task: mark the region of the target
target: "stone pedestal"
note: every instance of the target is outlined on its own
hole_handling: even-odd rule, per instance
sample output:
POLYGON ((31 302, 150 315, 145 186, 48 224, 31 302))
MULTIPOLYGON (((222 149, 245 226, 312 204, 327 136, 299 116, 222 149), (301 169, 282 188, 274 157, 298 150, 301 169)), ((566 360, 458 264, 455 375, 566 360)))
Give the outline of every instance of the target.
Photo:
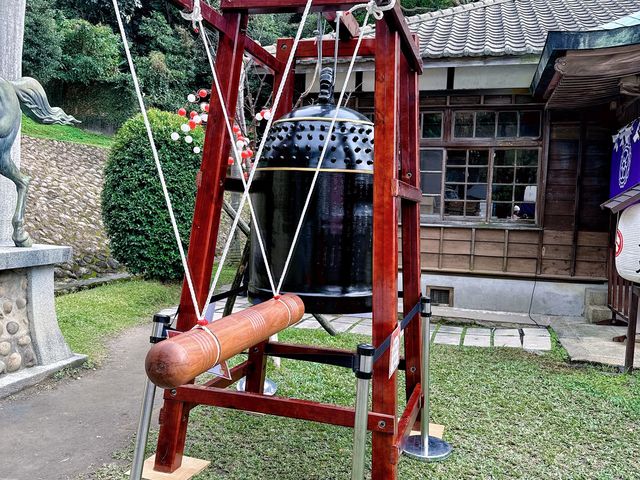
POLYGON ((68 366, 78 365, 86 361, 86 356, 72 354, 57 324, 54 299, 54 265, 71 259, 71 249, 67 247, 37 245, 31 248, 23 248, 0 246, 0 398, 9 395, 38 382, 55 372, 68 366))

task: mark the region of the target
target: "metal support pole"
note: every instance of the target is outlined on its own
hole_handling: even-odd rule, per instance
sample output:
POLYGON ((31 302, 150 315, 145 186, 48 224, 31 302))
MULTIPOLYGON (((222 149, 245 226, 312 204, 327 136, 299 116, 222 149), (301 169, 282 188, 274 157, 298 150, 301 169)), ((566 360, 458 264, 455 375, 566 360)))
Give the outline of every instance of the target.
POLYGON ((365 455, 368 421, 368 409, 369 389, 372 376, 373 366, 373 357, 376 349, 370 344, 360 344, 357 348, 357 368, 355 372, 357 379, 354 433, 354 444, 353 451, 351 480, 364 480, 365 455))
POLYGON ((421 386, 423 390, 423 402, 421 416, 421 431, 419 435, 412 435, 408 438, 403 453, 412 458, 427 462, 439 461, 447 458, 452 453, 452 447, 442 439, 429 435, 429 421, 430 415, 429 392, 429 370, 430 338, 430 329, 431 307, 430 298, 422 296, 421 301, 422 335, 422 353, 421 376, 421 386))
MULTIPOLYGON (((156 386, 147 378, 142 403, 139 423, 136 435, 134 453, 130 475, 130 480, 140 480, 142 477, 145 451, 148 435, 156 390, 156 386)), ((150 343, 155 344, 167 338, 166 328, 172 323, 170 317, 165 315, 155 315, 153 319, 153 328, 150 343)))

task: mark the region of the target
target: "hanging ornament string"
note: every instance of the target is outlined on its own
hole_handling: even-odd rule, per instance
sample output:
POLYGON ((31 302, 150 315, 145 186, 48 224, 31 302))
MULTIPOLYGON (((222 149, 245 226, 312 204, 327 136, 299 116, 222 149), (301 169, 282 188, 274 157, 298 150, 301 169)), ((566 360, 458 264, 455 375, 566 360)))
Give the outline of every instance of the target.
POLYGON ((147 112, 135 67, 130 50, 120 11, 117 0, 112 0, 120 33, 124 47, 139 105, 159 178, 170 219, 174 235, 180 255, 194 310, 199 314, 197 299, 190 271, 180 235, 171 200, 167 187, 162 167, 147 112))
MULTIPOLYGON (((268 118, 266 127, 256 155, 254 163, 250 171, 249 178, 245 181, 244 176, 242 180, 244 189, 231 230, 231 234, 235 231, 245 203, 249 198, 249 192, 269 133, 284 90, 285 83, 283 79, 278 88, 272 109, 272 115, 268 118)), ((219 87, 219 81, 215 70, 208 39, 203 35, 203 41, 212 72, 216 89, 225 119, 227 129, 234 152, 236 163, 240 157, 235 149, 235 142, 227 113, 227 109, 219 87)), ((288 77, 302 33, 313 0, 308 0, 299 25, 282 77, 284 80, 288 77)), ((272 274, 268 263, 257 218, 252 209, 252 219, 262 253, 274 297, 278 296, 272 274)), ((229 250, 233 235, 229 234, 216 273, 209 292, 203 312, 207 311, 210 300, 218 281, 223 263, 229 250)), ((200 18, 199 23, 201 32, 205 31, 200 18)))
POLYGON ((369 3, 355 6, 348 11, 352 12, 362 8, 366 8, 366 12, 360 34, 353 52, 343 85, 340 93, 335 112, 331 121, 313 177, 291 245, 287 255, 282 273, 277 286, 277 294, 279 295, 287 273, 306 215, 328 147, 332 135, 339 115, 347 88, 363 38, 362 30, 367 26, 370 15, 378 20, 382 19, 385 11, 392 9, 395 4, 395 0, 388 5, 383 7, 378 7, 375 0, 371 0, 369 3))

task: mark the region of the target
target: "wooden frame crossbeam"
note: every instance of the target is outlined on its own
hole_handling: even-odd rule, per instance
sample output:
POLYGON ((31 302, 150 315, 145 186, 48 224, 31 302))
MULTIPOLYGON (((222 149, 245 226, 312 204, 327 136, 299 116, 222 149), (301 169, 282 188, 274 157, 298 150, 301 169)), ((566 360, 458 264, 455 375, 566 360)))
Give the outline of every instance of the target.
MULTIPOLYGON (((249 37, 245 37, 244 47, 246 52, 258 63, 265 67, 273 73, 283 71, 285 65, 259 44, 249 37)), ((201 10, 204 24, 213 29, 226 35, 231 35, 227 19, 206 3, 201 2, 201 10)), ((193 0, 168 0, 173 4, 184 9, 186 11, 192 11, 193 7, 193 0)))
MULTIPOLYGON (((165 391, 165 399, 191 404, 204 405, 254 412, 323 423, 353 428, 355 421, 355 409, 337 405, 306 400, 263 395, 259 393, 247 392, 238 392, 231 389, 225 389, 195 385, 186 385, 171 391, 165 391)), ((368 425, 368 430, 387 436, 396 434, 397 422, 395 415, 369 412, 368 425)))
MULTIPOLYGON (((223 12, 234 11, 245 11, 251 14, 292 13, 300 13, 306 8, 307 0, 221 0, 220 8, 223 12)), ((353 7, 365 3, 364 0, 317 0, 312 4, 311 11, 317 12, 332 11, 343 11, 348 10, 353 7)))
MULTIPOLYGON (((304 10, 307 0, 221 0, 221 9, 228 12, 235 11, 247 12, 251 14, 268 13, 300 12, 304 10)), ((384 13, 384 18, 389 27, 400 36, 403 51, 413 70, 422 73, 423 69, 422 60, 418 46, 410 31, 400 7, 400 2, 396 1, 394 8, 384 13)), ((331 12, 348 10, 352 7, 366 3, 362 0, 317 0, 312 4, 311 11, 331 12)), ((389 3, 378 1, 379 5, 383 6, 389 3)))

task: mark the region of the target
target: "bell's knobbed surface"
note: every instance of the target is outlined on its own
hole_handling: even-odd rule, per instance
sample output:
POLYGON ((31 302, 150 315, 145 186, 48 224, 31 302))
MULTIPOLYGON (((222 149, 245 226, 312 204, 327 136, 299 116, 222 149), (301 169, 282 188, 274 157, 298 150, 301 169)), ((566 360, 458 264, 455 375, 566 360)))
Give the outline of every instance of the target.
MULTIPOLYGON (((351 109, 341 107, 333 132, 328 131, 337 109, 333 102, 332 79, 323 71, 321 78, 321 91, 318 104, 298 108, 275 122, 266 143, 263 156, 256 173, 252 194, 257 218, 275 279, 280 277, 325 141, 329 142, 314 191, 282 290, 299 295, 303 299, 308 313, 351 313, 371 311, 373 200, 373 160, 374 126, 367 117, 351 109)), ((272 295, 261 254, 257 247, 256 232, 252 231, 251 277, 249 291, 253 301, 268 299, 272 295)))

